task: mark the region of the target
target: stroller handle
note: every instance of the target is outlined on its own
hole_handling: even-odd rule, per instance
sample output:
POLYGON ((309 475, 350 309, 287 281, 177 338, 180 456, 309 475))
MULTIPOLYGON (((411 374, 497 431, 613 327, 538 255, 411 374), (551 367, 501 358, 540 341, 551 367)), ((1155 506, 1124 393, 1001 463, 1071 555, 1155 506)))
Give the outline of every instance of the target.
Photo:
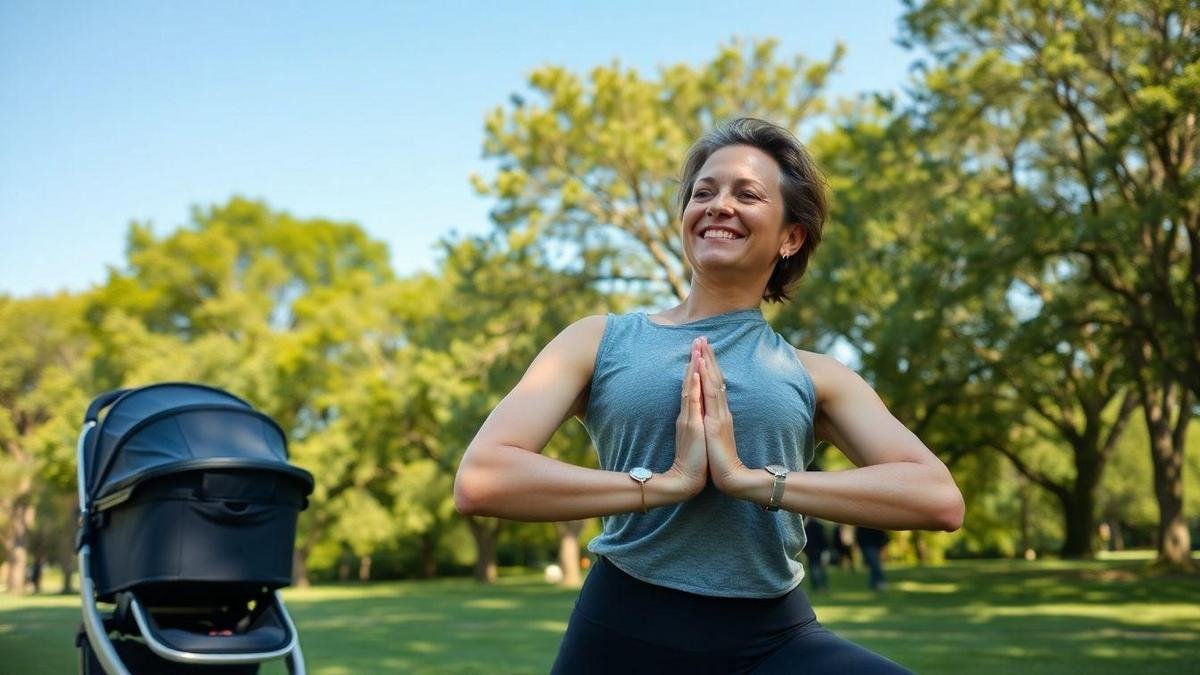
POLYGON ((110 405, 123 395, 132 390, 127 388, 112 390, 98 395, 90 404, 85 414, 84 423, 96 421, 99 414, 103 409, 110 405))

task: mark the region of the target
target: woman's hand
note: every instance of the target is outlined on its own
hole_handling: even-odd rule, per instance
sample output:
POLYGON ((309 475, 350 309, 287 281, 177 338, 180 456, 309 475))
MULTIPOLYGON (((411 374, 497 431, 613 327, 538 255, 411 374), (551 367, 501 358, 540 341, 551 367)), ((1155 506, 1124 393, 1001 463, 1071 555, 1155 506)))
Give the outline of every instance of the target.
POLYGON ((729 409, 724 383, 724 379, 711 346, 706 338, 701 338, 700 351, 700 369, 705 404, 703 417, 704 437, 709 469, 717 488, 727 493, 734 489, 736 479, 748 472, 738 456, 735 439, 732 415, 729 409))
POLYGON ((706 485, 708 473, 708 462, 705 427, 701 400, 702 390, 700 375, 700 338, 692 342, 691 358, 682 381, 681 410, 676 422, 676 455, 673 465, 667 473, 675 475, 689 498, 699 493, 706 485))

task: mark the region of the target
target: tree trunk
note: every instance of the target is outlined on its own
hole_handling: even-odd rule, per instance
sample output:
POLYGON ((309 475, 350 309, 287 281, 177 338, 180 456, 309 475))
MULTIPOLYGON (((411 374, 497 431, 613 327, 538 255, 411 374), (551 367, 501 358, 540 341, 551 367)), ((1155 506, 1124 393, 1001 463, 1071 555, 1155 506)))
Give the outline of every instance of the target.
POLYGON ((24 595, 27 589, 26 581, 29 553, 29 536, 36 516, 36 507, 29 492, 32 481, 27 478, 21 481, 18 490, 19 497, 15 500, 10 519, 10 534, 5 546, 8 553, 8 572, 7 585, 9 594, 24 595))
POLYGON ((40 556, 36 556, 31 567, 30 582, 33 593, 41 595, 42 589, 42 577, 45 565, 45 560, 40 556))
POLYGON ((1157 530, 1158 548, 1158 562, 1172 568, 1189 569, 1193 567, 1190 552, 1190 536, 1183 511, 1184 497, 1183 471, 1186 429, 1191 417, 1191 393, 1187 390, 1180 394, 1180 387, 1173 383, 1147 397, 1148 403, 1142 407, 1150 437, 1150 446, 1153 464, 1155 494, 1160 516, 1157 530), (1171 418, 1173 411, 1176 417, 1173 425, 1171 418))
POLYGON ((1111 550, 1116 551, 1123 551, 1125 548, 1121 520, 1112 517, 1109 521, 1111 544, 1111 550))
POLYGON ((358 575, 359 581, 365 582, 370 581, 372 558, 370 555, 360 556, 358 575))
POLYGON ((309 572, 307 565, 308 546, 302 546, 294 549, 293 558, 293 585, 298 588, 306 588, 310 587, 309 572))
POLYGON ((1076 478, 1069 493, 1071 499, 1063 501, 1065 537, 1061 553, 1063 558, 1091 559, 1095 557, 1096 526, 1095 495, 1107 456, 1096 452, 1093 448, 1077 448, 1076 453, 1076 478))
POLYGON ((64 558, 61 565, 63 578, 61 587, 60 594, 65 595, 70 595, 74 593, 73 582, 73 577, 75 570, 75 559, 69 556, 64 558))
POLYGON ((929 562, 928 557, 928 549, 922 530, 912 530, 910 533, 910 539, 918 566, 923 566, 929 562))
POLYGON ((432 578, 436 575, 436 548, 437 538, 430 532, 421 533, 420 539, 421 543, 420 562, 420 573, 422 577, 427 579, 432 578))
POLYGON ((574 588, 582 585, 582 576, 580 568, 580 555, 579 536, 587 520, 572 520, 571 521, 555 522, 554 526, 559 536, 559 564, 563 572, 563 577, 560 585, 574 588))
POLYGON ((1020 516, 1020 557, 1026 557, 1032 549, 1031 524, 1030 520, 1029 509, 1028 479, 1022 474, 1018 473, 1020 516))
POLYGON ((481 583, 493 583, 497 579, 498 573, 496 559, 496 546, 502 526, 504 521, 498 518, 489 518, 473 516, 465 516, 477 549, 477 559, 474 570, 474 578, 481 583))
POLYGON ((301 543, 294 549, 293 560, 293 585, 298 588, 309 588, 311 584, 309 577, 309 569, 307 563, 307 559, 318 539, 323 523, 321 519, 316 519, 301 543))

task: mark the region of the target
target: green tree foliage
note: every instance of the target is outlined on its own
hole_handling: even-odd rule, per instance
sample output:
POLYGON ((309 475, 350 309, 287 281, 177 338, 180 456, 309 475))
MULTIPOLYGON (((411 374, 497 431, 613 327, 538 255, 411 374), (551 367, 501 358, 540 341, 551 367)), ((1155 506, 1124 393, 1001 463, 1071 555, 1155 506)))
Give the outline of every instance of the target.
POLYGON ((1155 460, 1155 486, 1160 508, 1160 559, 1171 564, 1189 566, 1189 537, 1183 514, 1183 448, 1196 394, 1200 393, 1200 264, 1200 182, 1195 171, 1198 149, 1196 120, 1200 98, 1200 9, 1187 0, 1136 2, 1123 0, 970 2, 959 0, 935 0, 918 4, 912 1, 904 19, 906 40, 929 49, 933 58, 915 95, 926 125, 958 140, 956 158, 964 168, 994 167, 1008 176, 1007 187, 996 195, 1007 203, 999 214, 1004 228, 992 243, 996 250, 1045 260, 1046 269, 1069 273, 1108 302, 1092 304, 1089 322, 1116 336, 1141 402, 1155 460))
POLYGON ((89 345, 82 324, 82 298, 63 294, 54 296, 17 299, 0 296, 0 552, 7 567, 6 585, 10 593, 23 594, 32 538, 38 525, 39 505, 48 500, 69 501, 73 491, 75 442, 86 401, 84 393, 89 345))
POLYGON ((377 518, 364 528, 344 514, 371 505, 369 492, 350 497, 351 490, 363 487, 375 459, 349 431, 344 412, 359 404, 358 385, 390 348, 388 327, 392 312, 382 293, 392 278, 386 248, 353 225, 320 220, 301 220, 237 197, 226 204, 193 212, 192 224, 159 238, 147 227, 134 224, 129 235, 128 268, 111 272, 108 283, 96 292, 88 310, 100 351, 95 363, 97 379, 108 387, 131 386, 164 380, 195 380, 225 388, 245 397, 280 423, 289 436, 293 460, 312 471, 318 482, 309 509, 301 519, 296 571, 303 582, 307 554, 322 537, 339 536, 359 547, 382 537, 377 518))
POLYGON ((674 197, 678 168, 690 144, 717 121, 747 115, 772 119, 795 129, 823 110, 821 92, 845 51, 839 44, 828 61, 810 62, 803 58, 782 59, 776 55, 776 41, 768 40, 745 45, 735 42, 720 48, 713 60, 698 67, 682 64, 662 68, 656 78, 648 79, 618 63, 593 69, 586 78, 557 65, 539 68, 529 77, 530 94, 514 94, 510 108, 498 107, 486 119, 484 153, 498 162, 499 170, 491 181, 473 177, 477 190, 498 200, 492 216, 502 228, 531 226, 540 229, 544 240, 577 252, 578 267, 595 278, 627 281, 655 292, 685 297, 690 277, 679 240, 674 197))
MULTIPOLYGON (((410 292, 405 307, 405 323, 412 328, 406 337, 412 347, 409 386, 399 397, 395 427, 405 429, 406 450, 435 463, 445 478, 453 478, 464 451, 488 414, 517 382, 538 352, 567 325, 606 306, 603 298, 588 275, 557 269, 531 228, 510 228, 508 232, 444 242, 445 258, 439 270, 438 283, 412 281, 426 292, 420 301, 410 292)), ((465 516, 478 552, 475 574, 480 581, 491 582, 496 578, 495 548, 505 522, 496 518, 465 516)), ((587 462, 588 437, 569 423, 551 441, 545 453, 575 463, 587 462)))

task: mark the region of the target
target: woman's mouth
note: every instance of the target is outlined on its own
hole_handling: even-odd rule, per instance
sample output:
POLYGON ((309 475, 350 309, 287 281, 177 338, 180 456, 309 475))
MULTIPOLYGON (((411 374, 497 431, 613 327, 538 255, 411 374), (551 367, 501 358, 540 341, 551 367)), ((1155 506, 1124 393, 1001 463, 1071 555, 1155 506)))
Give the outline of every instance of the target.
POLYGON ((728 241, 743 239, 744 235, 729 229, 718 227, 710 227, 701 231, 699 235, 701 239, 709 240, 728 241))

